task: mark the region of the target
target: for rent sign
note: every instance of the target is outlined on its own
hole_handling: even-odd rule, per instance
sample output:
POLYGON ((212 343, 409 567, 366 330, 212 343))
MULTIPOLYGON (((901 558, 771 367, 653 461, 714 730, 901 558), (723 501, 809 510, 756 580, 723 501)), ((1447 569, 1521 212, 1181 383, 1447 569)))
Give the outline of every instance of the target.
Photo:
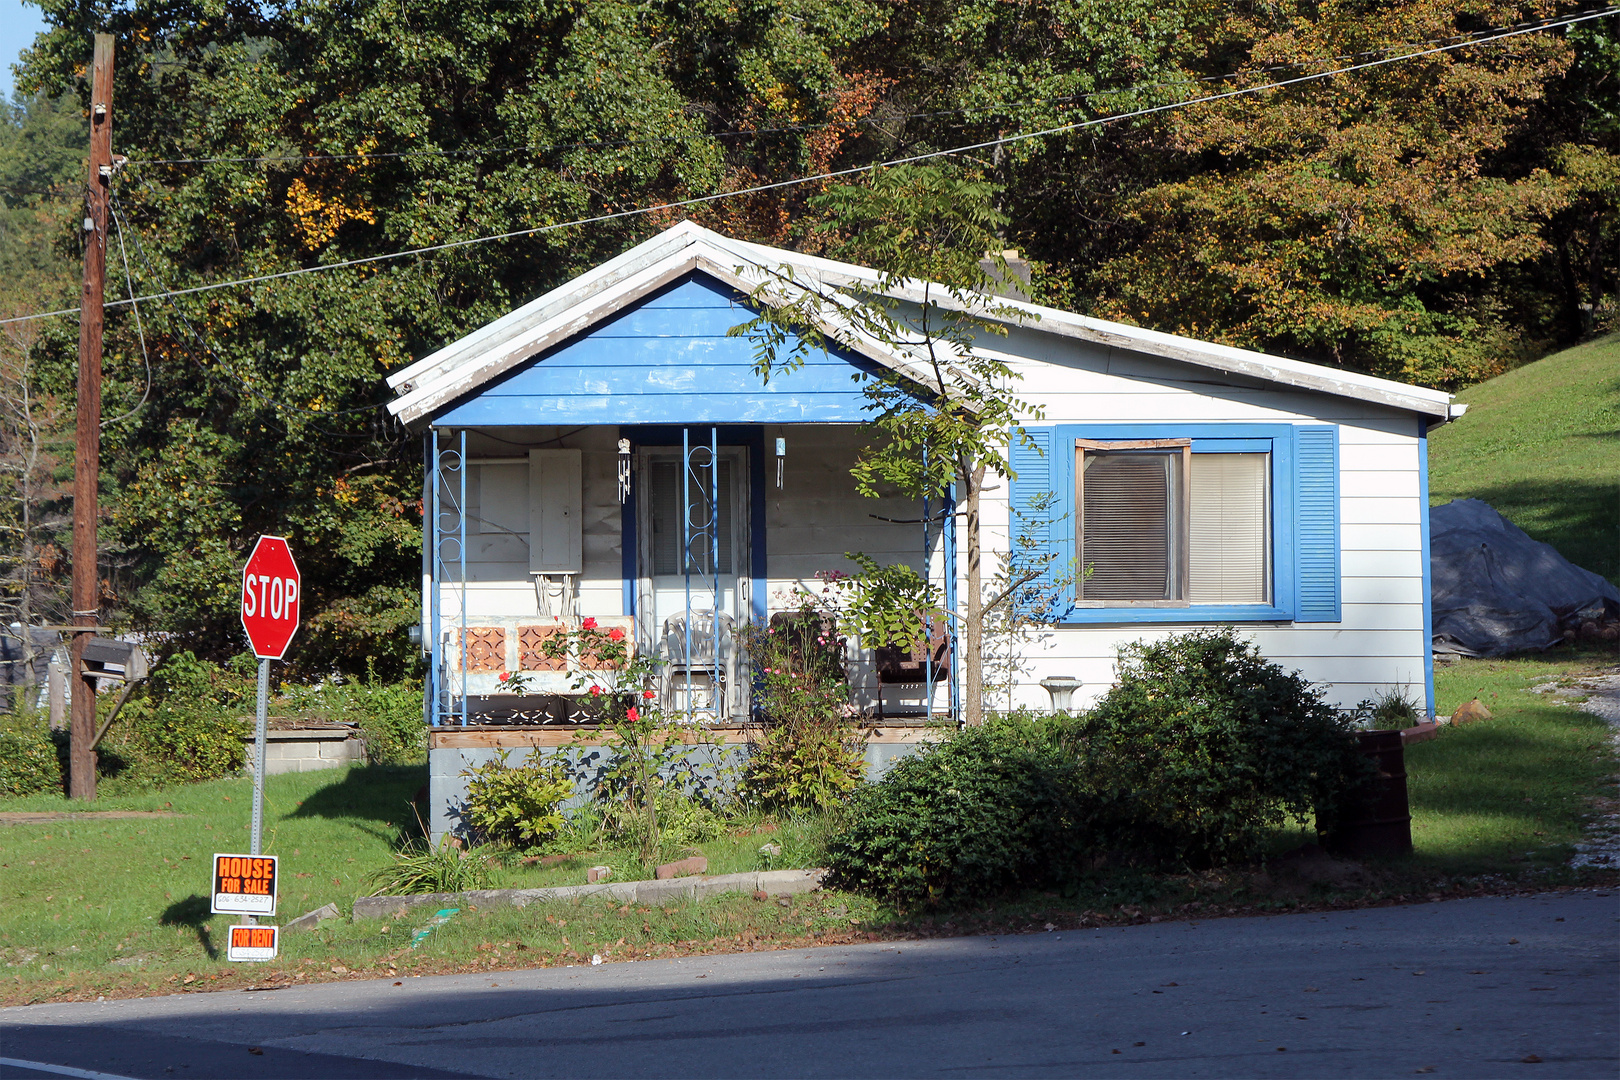
POLYGON ((274 915, 276 911, 277 857, 230 854, 215 854, 211 912, 256 915, 274 915))
POLYGON ((278 949, 278 928, 274 926, 234 925, 228 929, 227 960, 238 962, 268 961, 275 959, 278 949))

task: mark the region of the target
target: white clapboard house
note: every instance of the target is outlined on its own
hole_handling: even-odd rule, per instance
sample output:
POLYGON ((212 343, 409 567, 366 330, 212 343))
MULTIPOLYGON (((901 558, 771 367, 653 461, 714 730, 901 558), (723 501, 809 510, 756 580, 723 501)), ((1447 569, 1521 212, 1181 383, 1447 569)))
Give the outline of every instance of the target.
MULTIPOLYGON (((886 369, 905 375, 915 360, 869 341, 812 353, 801 369, 764 381, 754 372, 755 344, 727 331, 752 317, 748 299, 768 276, 840 285, 876 283, 872 270, 739 241, 684 222, 391 375, 392 412, 422 435, 427 478, 422 582, 436 832, 445 828, 462 767, 499 749, 565 745, 584 718, 563 671, 542 652, 546 636, 586 618, 623 630, 669 663, 659 687, 665 706, 708 728, 711 738, 741 742, 749 711, 749 674, 733 640, 736 627, 791 608, 795 586, 819 587, 818 571, 854 571, 846 551, 913 564, 959 602, 962 536, 950 507, 858 497, 849 470, 866 436, 861 378, 886 369), (524 672, 528 694, 502 693, 512 672, 524 672)), ((1055 625, 1027 636, 1018 667, 991 703, 1047 708, 1071 686, 1076 707, 1107 690, 1118 644, 1202 626, 1236 626, 1272 659, 1322 684, 1341 706, 1393 688, 1435 707, 1429 641, 1426 431, 1461 412, 1446 393, 1002 299, 1009 333, 980 342, 1023 375, 1014 391, 1045 409, 1027 428, 1039 450, 1015 449, 1016 481, 992 480, 984 511, 988 549, 1007 551, 1010 520, 1060 567, 1085 566, 1055 625)), ((946 647, 925 658, 926 673, 886 686, 870 656, 849 657, 856 700, 870 720, 874 764, 960 711, 960 658, 946 647)))

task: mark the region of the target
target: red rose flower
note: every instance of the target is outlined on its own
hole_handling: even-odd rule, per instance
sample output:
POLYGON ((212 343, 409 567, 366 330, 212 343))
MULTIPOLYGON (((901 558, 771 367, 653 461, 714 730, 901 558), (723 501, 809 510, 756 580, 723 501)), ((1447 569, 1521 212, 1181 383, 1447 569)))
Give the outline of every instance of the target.
POLYGON ((593 617, 587 617, 581 622, 582 629, 591 630, 596 629, 598 625, 597 620, 593 617))
POLYGON ((503 682, 507 681, 511 678, 511 673, 503 671, 499 676, 499 680, 503 682))
POLYGON ((601 687, 593 684, 590 688, 590 693, 593 697, 598 696, 602 693, 601 687))
POLYGON ((616 627, 609 631, 609 637, 611 641, 618 642, 623 640, 626 636, 623 629, 616 627))
POLYGON ((643 698, 650 701, 655 697, 655 692, 650 690, 643 691, 643 698))
POLYGON ((627 709, 627 719, 632 722, 635 722, 639 720, 639 713, 636 707, 632 706, 627 709))

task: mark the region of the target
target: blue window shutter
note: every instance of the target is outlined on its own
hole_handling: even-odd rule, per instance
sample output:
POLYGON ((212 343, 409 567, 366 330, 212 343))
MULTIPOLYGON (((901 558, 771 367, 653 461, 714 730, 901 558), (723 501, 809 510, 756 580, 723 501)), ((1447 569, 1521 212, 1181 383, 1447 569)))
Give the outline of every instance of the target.
POLYGON ((1051 556, 1039 582, 1044 585, 1051 585, 1060 554, 1053 534, 1053 522, 1065 512, 1049 497, 1042 507, 1042 497, 1054 492, 1053 428, 1025 428, 1033 446, 1014 436, 1009 449, 1009 462, 1017 477, 1010 484, 1009 542, 1016 561, 1020 554, 1036 557, 1051 556), (1021 532, 1028 532, 1038 543, 1026 552, 1021 551, 1017 541, 1021 532))
POLYGON ((1296 428, 1296 538, 1297 596, 1295 622, 1338 622, 1341 618, 1339 514, 1339 478, 1337 428, 1333 426, 1304 426, 1296 428))

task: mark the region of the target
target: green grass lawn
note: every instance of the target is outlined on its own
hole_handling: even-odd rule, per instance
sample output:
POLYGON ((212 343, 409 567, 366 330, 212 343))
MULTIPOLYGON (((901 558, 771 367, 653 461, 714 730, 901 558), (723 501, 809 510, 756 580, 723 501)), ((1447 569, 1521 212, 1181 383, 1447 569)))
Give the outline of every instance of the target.
POLYGON ((1552 544, 1569 560, 1620 584, 1620 337, 1619 333, 1561 352, 1460 392, 1457 398, 1471 407, 1463 419, 1436 430, 1430 440, 1430 492, 1432 505, 1468 497, 1484 500, 1534 538, 1552 544))
MULTIPOLYGON (((252 784, 245 777, 100 798, 92 810, 158 811, 170 816, 124 819, 86 818, 0 826, 0 963, 13 988, 6 1000, 32 1000, 41 987, 72 985, 133 989, 166 987, 169 976, 219 976, 233 966, 243 978, 255 973, 222 960, 224 930, 236 917, 209 914, 210 855, 248 851, 252 784)), ((277 776, 267 780, 263 850, 280 857, 279 924, 331 902, 348 914, 371 872, 389 864, 400 842, 417 831, 410 799, 426 778, 426 768, 377 766, 277 776)), ((802 865, 818 854, 818 819, 755 819, 737 822, 726 836, 695 847, 709 858, 711 874, 802 865), (781 845, 781 854, 768 860, 759 848, 770 841, 781 845)), ((583 852, 558 865, 525 867, 514 858, 496 861, 493 888, 584 883, 587 866, 610 864, 618 881, 647 876, 629 851, 583 852)), ((346 923, 311 934, 289 934, 282 948, 290 962, 341 954, 349 968, 386 953, 399 942, 372 927, 355 930, 346 923)), ((652 913, 649 929, 631 936, 641 944, 689 940, 716 917, 701 905, 652 913)), ((0 801, 0 812, 80 809, 51 794, 0 801)), ((418 958, 458 953, 458 942, 482 922, 461 919, 418 958)), ((783 916, 773 907, 755 912, 754 940, 770 935, 783 916)), ((554 951, 569 952, 558 934, 554 951)))
MULTIPOLYGON (((1595 796, 1615 795, 1612 734, 1598 718, 1528 690, 1536 682, 1588 673, 1615 662, 1612 653, 1589 652, 1460 662, 1436 673, 1442 711, 1478 695, 1496 716, 1406 749, 1416 853, 1408 858, 1375 862, 1354 885, 1300 884, 1251 867, 1170 875, 1127 870, 1101 873, 1073 896, 1032 893, 967 910, 897 913, 860 896, 833 891, 781 901, 740 895, 652 908, 597 900, 460 912, 413 950, 409 937, 432 913, 418 907, 401 921, 341 919, 283 939, 281 959, 269 965, 232 965, 220 956, 227 917, 208 915, 209 855, 246 848, 252 785, 238 778, 97 800, 96 810, 163 810, 176 816, 127 820, 81 819, 0 827, 0 1004, 354 977, 467 971, 651 957, 856 940, 1063 927, 1384 902, 1406 898, 1591 881, 1615 884, 1615 873, 1577 873, 1564 866, 1595 796)), ((267 785, 266 850, 282 857, 279 923, 331 901, 347 914, 368 873, 385 864, 415 824, 408 800, 425 779, 422 767, 361 767, 271 778, 267 785)), ((784 845, 776 866, 806 865, 816 858, 820 820, 751 818, 733 822, 727 837, 701 845, 713 873, 763 868, 759 846, 770 840, 784 845)), ((613 864, 621 881, 641 870, 628 853, 598 850, 550 867, 500 866, 497 886, 581 883, 588 865, 613 864)), ((0 811, 70 809, 59 797, 0 801, 0 811)), ((1308 833, 1278 834, 1279 850, 1310 838, 1308 833)))
POLYGON ((1577 655, 1559 652, 1462 661, 1436 669, 1436 690, 1440 713, 1447 714, 1476 696, 1493 712, 1493 720, 1442 730, 1438 739, 1408 746, 1406 758, 1417 860, 1440 871, 1482 873, 1509 867, 1548 867, 1566 863, 1595 795, 1613 795, 1617 768, 1610 728, 1600 718, 1530 689, 1537 684, 1588 673, 1615 662, 1615 652, 1592 649, 1577 655))

